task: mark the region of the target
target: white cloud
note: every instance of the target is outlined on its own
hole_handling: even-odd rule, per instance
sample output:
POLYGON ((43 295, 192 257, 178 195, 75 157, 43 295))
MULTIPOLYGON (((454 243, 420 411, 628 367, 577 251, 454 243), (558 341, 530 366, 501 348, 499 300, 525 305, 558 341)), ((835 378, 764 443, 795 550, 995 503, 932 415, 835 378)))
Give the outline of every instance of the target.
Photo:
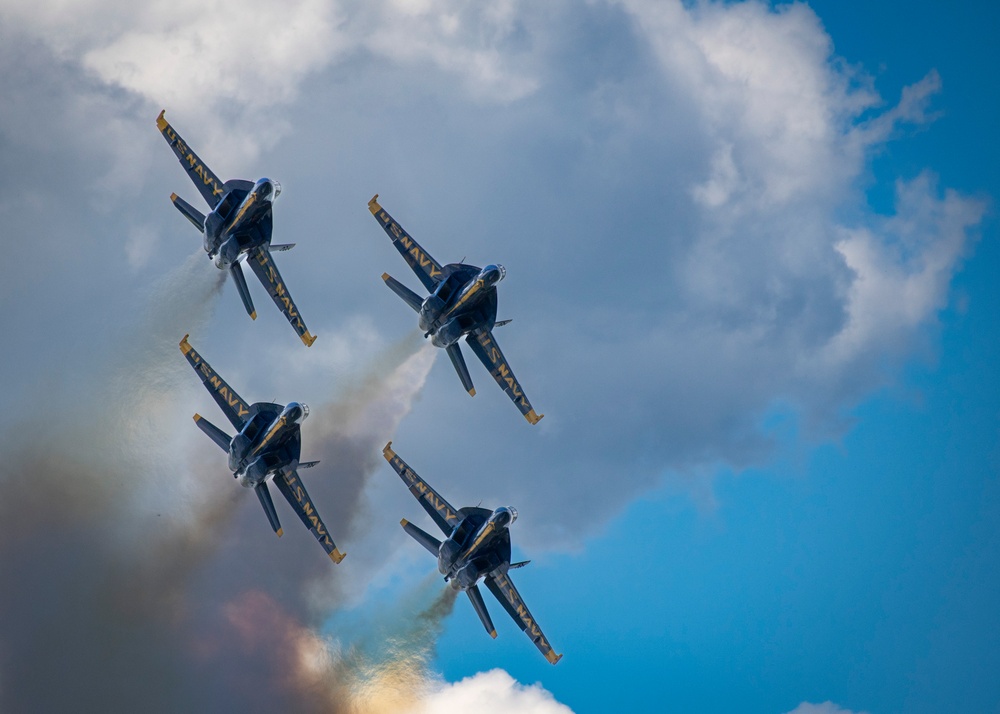
POLYGON ((535 91, 540 84, 531 71, 520 62, 520 53, 512 49, 509 42, 519 29, 520 18, 524 13, 525 3, 515 0, 505 0, 484 4, 468 0, 449 0, 445 2, 428 2, 424 0, 390 0, 382 3, 373 4, 376 20, 370 24, 364 43, 373 53, 404 63, 429 63, 439 69, 462 78, 465 89, 479 99, 505 102, 521 98, 535 91))
POLYGON ((863 228, 847 230, 844 238, 834 245, 854 274, 847 302, 848 321, 829 345, 828 356, 836 360, 847 360, 872 347, 896 341, 945 306, 950 281, 958 263, 968 249, 968 234, 980 221, 984 208, 981 203, 963 198, 951 190, 939 199, 935 178, 925 173, 912 182, 898 182, 897 187, 897 211, 895 215, 879 222, 878 230, 863 228))
POLYGON ((803 702, 793 710, 786 714, 865 714, 865 712, 856 712, 842 708, 830 701, 827 701, 819 704, 815 704, 807 702, 803 702))
POLYGON ((420 714, 450 714, 457 711, 476 711, 485 714, 572 714, 572 710, 554 699, 552 695, 539 684, 527 686, 518 683, 505 670, 495 669, 474 675, 452 684, 445 684, 427 696, 422 707, 415 710, 420 714))
POLYGON ((186 3, 168 2, 148 3, 133 25, 110 37, 93 36, 92 46, 84 51, 81 61, 107 83, 118 85, 161 103, 192 112, 204 104, 215 105, 230 103, 260 107, 293 101, 304 75, 320 67, 349 46, 349 40, 341 33, 338 6, 321 0, 298 0, 279 4, 263 2, 242 4, 236 13, 230 4, 218 0, 206 3, 186 3))
POLYGON ((510 49, 519 29, 523 2, 506 0, 486 5, 465 0, 431 3, 414 0, 383 0, 360 5, 342 0, 293 0, 283 3, 252 0, 240 4, 238 11, 222 0, 157 0, 139 5, 110 0, 80 4, 46 1, 0 5, 0 17, 41 39, 65 61, 81 64, 107 85, 124 88, 160 106, 194 116, 211 127, 213 140, 222 142, 228 118, 246 113, 259 120, 253 141, 267 143, 286 131, 280 115, 265 111, 294 101, 305 78, 333 62, 360 51, 404 65, 427 65, 459 77, 466 91, 479 100, 507 102, 537 90, 538 82, 510 49), (275 137, 260 136, 260 126, 267 122, 275 137))
MULTIPOLYGON (((501 289, 501 316, 517 318, 499 337, 521 383, 546 420, 529 431, 477 366, 470 365, 481 396, 456 404, 448 363, 431 370, 430 385, 443 391, 419 402, 398 446, 439 443, 443 434, 463 434, 446 446, 456 462, 478 460, 482 443, 504 444, 504 456, 483 464, 484 482, 504 485, 502 496, 545 514, 540 542, 558 542, 577 532, 573 512, 599 504, 606 517, 665 473, 710 474, 719 464, 739 468, 767 461, 773 445, 760 420, 776 404, 787 405, 817 439, 839 433, 843 411, 893 378, 894 368, 927 339, 983 213, 983 203, 938 187, 930 173, 899 178, 894 214, 878 214, 865 199, 871 157, 915 123, 927 123, 941 80, 933 71, 886 105, 865 73, 833 55, 833 42, 809 6, 633 0, 537 6, 512 0, 485 6, 465 0, 328 3, 300 0, 280 11, 254 0, 231 22, 219 20, 218 5, 67 6, 46 2, 3 7, 0 16, 41 39, 76 69, 64 85, 78 90, 85 117, 60 117, 61 103, 21 115, 38 82, 21 79, 1 119, 34 148, 51 139, 86 144, 77 159, 98 177, 78 176, 74 185, 111 187, 101 209, 105 225, 136 227, 159 215, 172 235, 187 228, 164 214, 164 195, 185 185, 151 123, 163 103, 178 129, 221 175, 261 175, 277 160, 300 209, 276 208, 276 236, 302 244, 281 265, 319 343, 270 381, 280 386, 328 387, 359 354, 371 355, 398 338, 367 274, 392 269, 392 255, 366 253, 379 236, 362 204, 381 185, 392 184, 394 213, 438 258, 503 259, 511 273, 501 289), (289 128, 296 130, 263 165, 247 160, 289 128), (570 474, 584 486, 570 502, 557 475, 570 474), (600 485, 607 472, 625 474, 610 493, 600 485), (132 200, 153 180, 160 180, 155 198, 132 200), (80 80, 80 65, 89 68, 93 85, 80 80)), ((154 266, 174 240, 150 242, 136 231, 118 237, 125 264, 154 266)), ((269 319, 248 326, 228 318, 218 323, 256 346, 269 319)), ((58 180, 23 181, 22 193, 52 191, 58 180)), ((106 246, 106 235, 84 235, 71 245, 106 246)), ((300 349, 281 336, 266 351, 300 349)), ((413 453, 414 461, 436 469, 435 459, 413 453)), ((34 153, 15 165, 33 167, 34 153)))

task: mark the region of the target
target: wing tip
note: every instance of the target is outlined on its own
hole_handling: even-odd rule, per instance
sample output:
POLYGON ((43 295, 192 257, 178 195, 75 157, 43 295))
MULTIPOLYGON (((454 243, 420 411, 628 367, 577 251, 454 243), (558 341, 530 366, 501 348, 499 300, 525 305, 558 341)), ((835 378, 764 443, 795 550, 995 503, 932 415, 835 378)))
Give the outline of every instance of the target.
POLYGON ((392 441, 389 441, 383 449, 383 455, 386 460, 391 462, 396 455, 394 451, 391 449, 392 441))
POLYGON ((468 390, 468 394, 472 397, 476 396, 476 391, 474 387, 473 387, 468 390))
POLYGON ((492 630, 487 633, 491 636, 491 638, 495 639, 497 638, 497 634, 495 629, 492 630))
POLYGON ((203 418, 199 413, 195 413, 193 416, 193 420, 197 423, 198 422, 203 418))
POLYGON ((310 348, 316 339, 316 336, 310 334, 309 330, 305 330, 305 332, 299 337, 305 345, 310 348))
POLYGON ((189 334, 185 334, 185 335, 180 342, 179 346, 183 354, 186 355, 190 352, 192 348, 188 341, 189 334))
POLYGON ((338 564, 346 557, 346 553, 342 553, 335 547, 332 552, 329 553, 329 557, 334 563, 338 564))
POLYGON ((404 518, 400 520, 400 524, 404 529, 408 524, 409 526, 409 521, 404 518))
POLYGON ((533 408, 523 415, 530 424, 534 425, 538 423, 545 415, 544 414, 538 415, 533 408))
POLYGON ((257 316, 257 314, 255 310, 253 310, 249 315, 252 320, 256 320, 257 316))
POLYGON ((368 203, 368 206, 371 213, 374 217, 381 209, 382 211, 381 207, 377 201, 379 195, 376 193, 368 203))
POLYGON ((275 532, 278 538, 279 537, 280 538, 283 534, 283 528, 278 528, 275 532))
POLYGON ((178 195, 174 192, 170 194, 170 200, 175 203, 178 199, 178 195))
POLYGON ((164 117, 165 113, 165 109, 162 109, 157 117, 156 122, 158 129, 162 132, 167 128, 168 124, 164 117))
POLYGON ((562 658, 564 654, 556 654, 554 650, 549 650, 549 652, 545 654, 546 659, 553 665, 557 664, 562 658))
POLYGON ((391 277, 388 273, 384 272, 381 277, 383 281, 388 282, 391 278, 391 277))

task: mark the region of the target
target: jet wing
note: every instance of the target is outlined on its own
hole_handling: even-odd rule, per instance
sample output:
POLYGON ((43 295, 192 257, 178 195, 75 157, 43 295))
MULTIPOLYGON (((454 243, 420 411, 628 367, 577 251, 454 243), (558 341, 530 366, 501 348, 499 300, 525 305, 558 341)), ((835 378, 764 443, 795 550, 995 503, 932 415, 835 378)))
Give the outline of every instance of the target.
POLYGON ((532 424, 536 424, 544 415, 537 415, 509 367, 506 359, 490 330, 482 330, 467 336, 466 340, 473 351, 486 367, 499 385, 508 395, 527 420, 532 424))
POLYGON ((262 246, 250 252, 247 262, 275 303, 285 316, 302 341, 307 347, 312 345, 316 338, 310 334, 296 307, 270 254, 266 247, 262 246))
POLYGON ((391 441, 383 448, 383 455, 437 525, 445 535, 450 535, 462 519, 458 510, 453 507, 411 469, 391 448, 391 441))
POLYGON ((485 577, 484 583, 505 609, 551 664, 556 664, 563 656, 555 652, 528 610, 521 597, 506 573, 499 573, 485 577))
POLYGON ((377 193, 369 202, 370 211, 383 228, 396 248, 428 291, 433 292, 442 278, 442 266, 401 228, 397 222, 383 209, 377 201, 377 193))
POLYGON ((250 414, 250 407, 210 366, 192 347, 188 342, 188 335, 185 335, 179 346, 188 361, 198 374, 205 386, 231 423, 238 430, 242 430, 250 414))
POLYGON ((305 525, 319 542, 333 562, 340 563, 346 555, 338 550, 326 527, 315 508, 309 495, 294 469, 283 469, 278 473, 274 475, 273 482, 286 499, 305 525))
POLYGON ((214 208, 220 201, 224 192, 223 183, 194 152, 164 118, 165 110, 159 114, 156 121, 157 126, 191 179, 210 207, 214 208))

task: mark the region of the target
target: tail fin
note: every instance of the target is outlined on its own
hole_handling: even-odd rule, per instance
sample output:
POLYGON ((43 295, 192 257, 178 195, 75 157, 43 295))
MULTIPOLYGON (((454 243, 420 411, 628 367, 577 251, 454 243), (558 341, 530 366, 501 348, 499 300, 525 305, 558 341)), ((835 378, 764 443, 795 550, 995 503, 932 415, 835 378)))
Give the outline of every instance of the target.
POLYGON ((266 481, 262 481, 256 485, 255 490, 274 532, 280 537, 283 534, 266 481))
POLYGON ((216 426, 196 413, 193 418, 199 428, 217 444, 221 448, 228 453, 232 439, 224 432, 216 426))
POLYGON ((204 231, 205 217, 203 214, 181 198, 176 193, 172 193, 171 199, 176 208, 200 231, 204 231))
POLYGON ((242 269, 240 262, 235 262, 230 265, 230 272, 237 287, 241 299, 248 315, 254 320, 256 319, 256 313, 242 269))
POLYGON ((448 346, 446 350, 466 391, 468 392, 470 396, 475 396, 476 393, 459 344, 457 342, 448 346))
POLYGON ((404 519, 399 522, 406 532, 410 536, 436 557, 437 557, 440 548, 441 542, 421 529, 404 519))
POLYGON ((416 312, 420 311, 423 301, 418 295, 386 273, 383 273, 382 278, 388 287, 402 299, 416 312))
POLYGON ((497 634, 480 591, 479 592, 478 585, 474 585, 466 591, 470 600, 488 634, 495 639, 497 634))

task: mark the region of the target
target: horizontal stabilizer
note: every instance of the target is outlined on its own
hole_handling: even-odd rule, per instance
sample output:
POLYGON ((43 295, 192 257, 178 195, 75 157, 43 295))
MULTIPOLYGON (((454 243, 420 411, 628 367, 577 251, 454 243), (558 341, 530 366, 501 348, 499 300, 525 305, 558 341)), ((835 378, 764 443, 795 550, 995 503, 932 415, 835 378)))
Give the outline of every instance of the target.
POLYGON ((297 467, 298 469, 309 468, 314 467, 321 462, 317 459, 316 461, 304 462, 300 462, 297 467))
POLYGON ((495 639, 497 634, 480 591, 478 585, 474 585, 466 591, 472 604, 485 628, 488 634, 495 639))
POLYGON ((415 311, 419 313, 422 305, 423 301, 418 295, 404 285, 393 278, 386 273, 383 273, 382 278, 388 287, 409 305, 415 311))
POLYGON ((295 242, 290 244, 272 244, 268 247, 270 252, 281 251, 286 251, 290 250, 296 246, 295 242))
POLYGON ((200 231, 204 231, 205 216, 200 212, 175 193, 172 193, 171 199, 175 207, 200 231))
POLYGON ((513 319, 506 319, 504 320, 496 321, 494 325, 494 327, 501 327, 511 323, 513 319))
POLYGON ((405 519, 401 519, 400 523, 406 533, 419 543, 437 558, 441 542, 418 527, 409 522, 405 519))
POLYGON ((461 381, 463 386, 470 396, 475 396, 476 392, 459 344, 456 342, 448 346, 446 350, 457 373, 461 381))
POLYGON ((196 413, 193 418, 199 428, 207 435, 222 449, 228 453, 232 439, 224 432, 216 426, 196 413))
POLYGON ((254 488, 273 530, 280 538, 283 533, 266 481, 262 481, 254 488))
POLYGON ((508 566, 508 569, 515 569, 523 567, 531 562, 530 560, 526 561, 522 561, 517 563, 513 563, 508 566))

